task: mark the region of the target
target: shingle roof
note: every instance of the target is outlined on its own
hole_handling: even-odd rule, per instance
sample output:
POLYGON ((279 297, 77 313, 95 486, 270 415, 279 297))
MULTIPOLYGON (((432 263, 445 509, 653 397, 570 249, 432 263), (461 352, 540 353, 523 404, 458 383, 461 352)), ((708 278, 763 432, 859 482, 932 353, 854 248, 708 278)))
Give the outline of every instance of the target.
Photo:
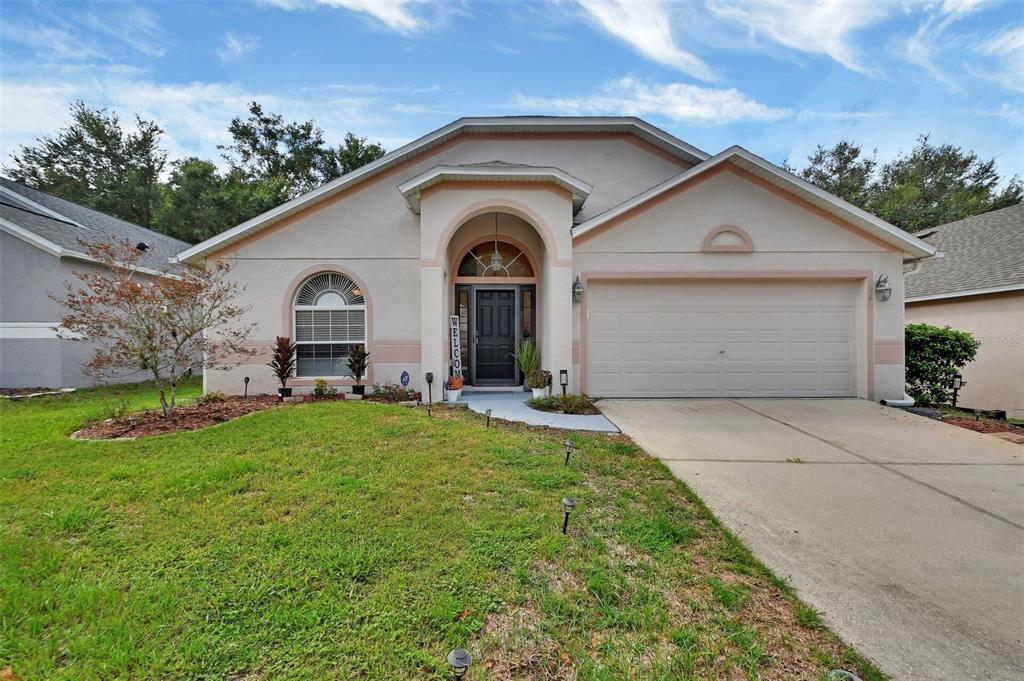
POLYGON ((139 265, 153 270, 170 271, 179 268, 170 264, 169 259, 190 246, 187 243, 21 184, 6 178, 0 178, 0 186, 9 191, 0 192, 0 217, 67 250, 80 253, 84 250, 81 242, 109 242, 125 240, 134 245, 144 241, 149 247, 140 257, 139 265))
POLYGON ((1024 203, 921 231, 915 235, 938 248, 938 256, 921 262, 917 269, 905 275, 906 299, 934 296, 952 296, 957 293, 1015 286, 1024 287, 1024 203))

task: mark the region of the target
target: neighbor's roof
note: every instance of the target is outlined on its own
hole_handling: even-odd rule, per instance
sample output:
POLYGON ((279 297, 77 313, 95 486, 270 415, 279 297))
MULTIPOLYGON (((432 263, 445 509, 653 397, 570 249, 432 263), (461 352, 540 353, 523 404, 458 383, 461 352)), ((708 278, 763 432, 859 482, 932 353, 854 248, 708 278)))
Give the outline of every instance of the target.
POLYGON ((739 146, 732 146, 722 152, 603 213, 575 226, 572 231, 573 237, 577 238, 640 207, 659 196, 725 163, 730 163, 836 216, 899 249, 909 258, 925 258, 934 254, 934 248, 923 241, 871 214, 821 189, 739 146))
POLYGON ((936 257, 920 263, 917 268, 905 275, 906 302, 912 302, 1024 289, 1024 204, 1020 204, 920 231, 917 235, 936 247, 939 252, 936 257))
POLYGON ((188 247, 187 243, 21 184, 6 178, 0 178, 0 229, 59 257, 90 259, 84 252, 82 241, 91 243, 125 241, 133 245, 144 242, 150 247, 142 253, 138 263, 141 269, 157 272, 173 271, 178 268, 171 264, 171 258, 188 247))
POLYGON ((708 158, 709 154, 636 117, 569 117, 547 116, 506 116, 461 118, 404 146, 389 153, 379 159, 213 237, 180 253, 177 260, 184 262, 197 259, 223 248, 282 220, 295 213, 330 197, 352 186, 464 133, 628 132, 664 151, 691 164, 699 163, 708 158))

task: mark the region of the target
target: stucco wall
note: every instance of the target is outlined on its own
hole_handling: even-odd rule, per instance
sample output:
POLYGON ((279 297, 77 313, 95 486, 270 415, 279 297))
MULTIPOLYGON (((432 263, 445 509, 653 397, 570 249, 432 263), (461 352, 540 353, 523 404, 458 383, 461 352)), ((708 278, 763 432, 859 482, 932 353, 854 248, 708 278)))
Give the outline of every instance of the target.
POLYGON ((981 343, 976 360, 965 367, 962 373, 967 384, 960 393, 958 404, 970 408, 1005 410, 1010 417, 1024 418, 1024 291, 1000 294, 968 297, 907 304, 905 315, 908 323, 926 323, 938 326, 947 326, 972 333, 981 343))
MULTIPOLYGON (((576 239, 574 246, 573 270, 583 278, 600 273, 683 273, 706 272, 721 276, 746 276, 757 272, 805 274, 809 272, 832 273, 862 272, 858 329, 859 363, 858 395, 870 399, 897 398, 903 395, 903 292, 901 255, 858 232, 843 227, 779 193, 751 181, 741 174, 725 170, 613 226, 576 239), (713 228, 729 223, 745 230, 753 241, 753 252, 702 253, 702 241, 713 228), (880 273, 887 273, 894 291, 890 302, 874 301, 872 284, 880 273)), ((580 305, 574 308, 575 357, 579 359, 581 336, 580 305)))
MULTIPOLYGON (((397 380, 403 371, 409 371, 413 386, 419 388, 423 372, 430 370, 422 366, 421 321, 425 310, 433 317, 443 318, 447 309, 447 295, 422 296, 421 258, 441 266, 447 252, 436 244, 441 232, 428 232, 433 253, 421 252, 421 217, 411 211, 396 186, 434 166, 496 161, 558 167, 594 185, 594 190, 578 220, 606 209, 683 170, 687 165, 650 150, 620 134, 609 135, 505 136, 468 135, 417 158, 375 180, 322 203, 216 255, 233 264, 232 279, 246 286, 238 301, 252 308, 245 320, 259 323, 251 339, 256 355, 233 369, 206 372, 207 388, 232 393, 241 392, 243 376, 251 377, 250 392, 273 392, 277 387, 266 365, 272 340, 278 335, 293 335, 286 314, 286 289, 301 274, 317 267, 340 266, 363 281, 372 306, 371 381, 397 380)), ((564 242, 559 259, 571 258, 568 235, 573 220, 567 199, 559 198, 558 229, 564 242)), ((443 338, 431 341, 430 358, 436 363, 445 361, 443 338)), ((569 269, 554 286, 570 290, 569 269)), ((445 190, 433 188, 424 199, 424 206, 430 202, 429 194, 441 197, 445 190)), ((439 289, 447 291, 446 272, 439 272, 439 289)), ((306 389, 311 381, 295 381, 298 388, 306 389)), ((569 353, 568 330, 561 342, 569 353)))

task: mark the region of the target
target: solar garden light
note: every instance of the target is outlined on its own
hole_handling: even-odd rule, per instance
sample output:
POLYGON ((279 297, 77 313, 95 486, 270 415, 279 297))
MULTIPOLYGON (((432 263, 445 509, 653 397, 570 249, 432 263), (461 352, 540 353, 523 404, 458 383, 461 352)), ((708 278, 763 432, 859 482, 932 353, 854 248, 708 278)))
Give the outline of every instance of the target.
POLYGON ((488 427, 489 429, 491 420, 492 410, 491 408, 487 408, 485 414, 486 412, 487 422, 487 429, 488 427))
POLYGON ((250 377, 246 376, 243 378, 244 388, 244 398, 247 398, 247 391, 248 385, 250 381, 250 377))
POLYGON ((425 375, 425 379, 428 386, 428 403, 432 402, 432 385, 434 378, 433 372, 427 372, 425 375))
POLYGON ((560 384, 562 388, 563 396, 565 396, 567 391, 568 379, 568 373, 566 369, 561 369, 559 372, 559 376, 560 384))
POLYGON ((952 399, 952 405, 954 408, 957 406, 958 394, 962 387, 967 384, 963 381, 961 374, 957 373, 953 378, 952 387, 953 392, 952 399))
POLYGON ((137 425, 138 421, 137 417, 133 416, 132 416, 130 417, 129 418, 129 424, 131 429, 135 429, 137 425))
POLYGON ((563 534, 567 534, 567 527, 570 515, 572 511, 577 505, 577 501, 571 497, 566 497, 562 499, 564 515, 563 527, 562 530, 563 534))
POLYGON ((460 648, 450 651, 447 656, 447 660, 452 669, 453 677, 458 680, 463 678, 472 662, 472 657, 468 651, 460 648))
POLYGON ((565 465, 569 465, 570 456, 575 448, 575 444, 571 440, 567 439, 564 443, 566 454, 565 465))
POLYGON ((848 671, 841 669, 834 669, 830 671, 829 676, 830 681, 861 681, 860 677, 848 671))

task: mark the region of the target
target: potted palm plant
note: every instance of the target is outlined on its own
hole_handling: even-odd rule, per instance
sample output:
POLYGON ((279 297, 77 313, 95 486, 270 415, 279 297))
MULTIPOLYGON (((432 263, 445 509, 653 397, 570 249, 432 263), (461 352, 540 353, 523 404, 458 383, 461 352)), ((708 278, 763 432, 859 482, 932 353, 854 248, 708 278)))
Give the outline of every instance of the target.
POLYGON ((352 388, 352 393, 356 395, 364 395, 365 387, 361 383, 361 379, 366 373, 369 362, 369 353, 367 353, 364 346, 358 345, 348 354, 348 366, 355 380, 355 384, 352 388))
POLYGON ((295 367, 296 344, 288 337, 277 337, 272 355, 272 359, 268 364, 276 378, 280 381, 281 386, 278 390, 279 399, 283 401, 284 397, 291 397, 292 389, 287 386, 287 382, 293 375, 295 367))
POLYGON ((448 392, 447 394, 449 403, 453 404, 457 402, 464 384, 463 378, 459 376, 450 376, 447 385, 448 392))
POLYGON ((535 370, 527 377, 527 383, 533 394, 533 398, 541 398, 545 396, 549 380, 549 373, 539 370, 535 370))
POLYGON ((518 365, 524 380, 523 391, 528 390, 529 377, 540 368, 540 358, 539 351, 535 343, 532 339, 526 339, 516 344, 515 349, 512 356, 518 365))

